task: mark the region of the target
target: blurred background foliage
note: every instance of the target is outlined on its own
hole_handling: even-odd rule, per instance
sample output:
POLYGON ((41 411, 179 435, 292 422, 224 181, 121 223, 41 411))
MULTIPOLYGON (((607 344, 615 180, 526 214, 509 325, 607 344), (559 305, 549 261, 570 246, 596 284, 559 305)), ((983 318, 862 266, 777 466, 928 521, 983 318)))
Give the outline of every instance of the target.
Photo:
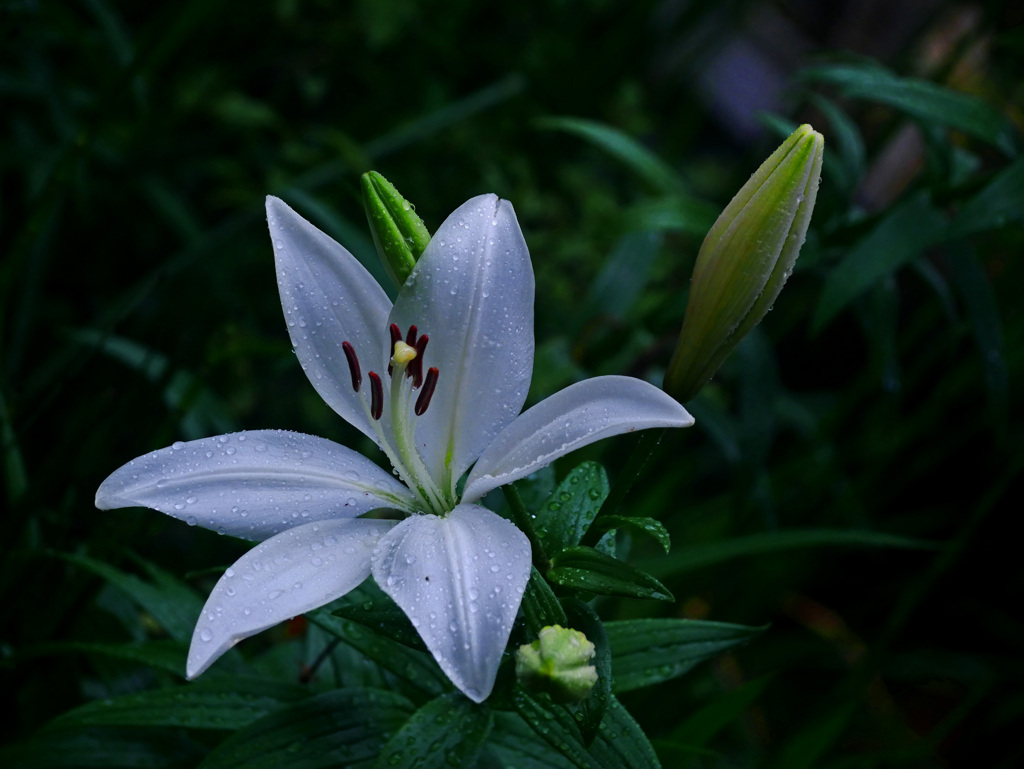
MULTIPOLYGON (((3 743, 20 743, 62 712, 91 700, 172 684, 182 673, 173 653, 164 667, 96 652, 103 644, 165 640, 176 620, 140 610, 139 591, 184 580, 183 613, 246 546, 141 509, 98 512, 91 503, 98 483, 121 463, 160 446, 237 429, 287 428, 367 448, 303 380, 282 323, 262 205, 267 193, 281 196, 370 265, 375 258, 359 197, 358 175, 373 167, 394 182, 433 230, 463 199, 490 190, 514 202, 537 269, 538 356, 531 401, 594 373, 626 373, 658 380, 672 352, 697 247, 718 211, 791 127, 807 120, 827 136, 825 172, 808 243, 778 306, 692 404, 698 426, 668 438, 625 504, 630 514, 658 517, 673 536, 670 556, 649 539, 619 540, 632 562, 658 576, 678 597, 675 604, 603 600, 601 617, 686 616, 772 627, 756 641, 689 674, 621 698, 653 740, 666 766, 727 767, 1019 766, 1024 757, 1018 726, 1024 716, 1024 586, 1009 512, 1021 509, 1021 308, 1024 178, 1019 130, 1024 119, 1024 12, 1016 3, 927 0, 672 0, 482 3, 465 0, 278 0, 266 3, 2 0, 0 4, 0 425, 5 508, 0 639, 4 699, 14 708, 0 726, 3 743)), ((34 766, 191 766, 225 734, 179 727, 89 732, 76 749, 54 749, 34 766)), ((243 655, 294 680, 326 643, 313 627, 294 623, 244 644, 243 655)), ((632 444, 621 437, 572 458, 602 460, 613 482, 632 444)))

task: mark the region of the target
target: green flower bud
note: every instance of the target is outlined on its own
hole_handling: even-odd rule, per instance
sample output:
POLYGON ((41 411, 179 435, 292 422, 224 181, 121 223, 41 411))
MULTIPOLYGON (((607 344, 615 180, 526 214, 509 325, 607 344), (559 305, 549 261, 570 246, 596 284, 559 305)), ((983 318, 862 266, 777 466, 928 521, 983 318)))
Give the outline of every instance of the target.
POLYGON ((371 171, 360 177, 364 204, 377 252, 390 276, 400 288, 412 270, 417 260, 431 239, 431 235, 412 206, 387 179, 377 172, 371 171))
POLYGON ((691 399, 714 374, 739 342, 763 317, 772 306, 790 274, 806 235, 817 194, 825 139, 808 125, 802 125, 766 160, 730 202, 709 231, 698 254, 691 281, 691 289, 681 334, 665 379, 665 390, 682 403, 691 399))
POLYGON ((580 702, 588 697, 598 678, 596 668, 588 663, 595 654, 595 647, 582 632, 554 625, 542 628, 537 640, 530 644, 520 646, 516 654, 516 676, 525 688, 536 693, 548 693, 555 702, 566 703, 580 702))

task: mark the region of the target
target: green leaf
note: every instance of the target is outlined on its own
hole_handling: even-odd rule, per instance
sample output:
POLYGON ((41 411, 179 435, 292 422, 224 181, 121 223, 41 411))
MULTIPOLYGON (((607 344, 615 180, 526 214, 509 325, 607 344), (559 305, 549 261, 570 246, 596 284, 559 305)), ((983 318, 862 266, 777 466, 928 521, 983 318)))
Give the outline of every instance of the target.
POLYGON ((950 226, 950 237, 958 237, 1001 227, 1011 223, 1024 221, 1024 158, 1018 158, 1016 161, 1004 168, 979 191, 965 203, 950 226))
POLYGON ((1008 370, 1001 322, 998 307, 991 282, 975 250, 966 244, 950 244, 948 251, 949 262, 952 268, 955 287, 963 299, 972 327, 983 369, 991 407, 1000 424, 1004 423, 1008 400, 1008 370))
POLYGON ((621 162, 628 168, 646 181, 655 189, 663 193, 685 194, 685 189, 681 179, 675 170, 656 155, 627 134, 604 124, 579 118, 562 117, 538 120, 536 126, 542 129, 563 131, 582 138, 621 162))
POLYGON ((12 769, 156 769, 195 766, 207 749, 181 732, 155 728, 85 727, 67 730, 44 730, 26 742, 0 748, 0 765, 12 769))
POLYGON ((703 238, 714 223, 721 210, 715 206, 702 200, 686 196, 668 195, 652 200, 639 202, 626 211, 624 218, 625 226, 630 229, 658 232, 681 232, 703 238))
POLYGON ((127 574, 110 565, 85 556, 74 554, 57 554, 61 558, 77 565, 99 576, 123 591, 141 608, 150 614, 167 632, 173 639, 186 644, 190 642, 195 624, 200 614, 204 602, 197 592, 184 583, 152 566, 152 573, 159 578, 158 584, 146 582, 136 576, 127 574))
POLYGON ((734 722, 758 699, 772 679, 772 676, 763 676, 722 694, 716 694, 711 702, 686 717, 672 733, 670 741, 680 743, 692 749, 702 748, 721 731, 734 722))
POLYGON ((610 697, 607 713, 597 737, 588 749, 585 745, 580 731, 574 719, 567 709, 554 703, 545 695, 534 697, 518 686, 513 693, 513 701, 517 712, 532 729, 557 752, 581 769, 660 769, 660 764, 652 747, 640 728, 614 696, 610 697))
POLYGON ((563 551, 552 559, 553 567, 546 576, 550 581, 561 586, 598 594, 646 598, 668 601, 675 601, 671 592, 654 577, 610 556, 587 547, 572 547, 563 551))
POLYGON ((395 641, 377 634, 355 622, 334 616, 328 608, 322 608, 305 614, 307 619, 338 638, 344 643, 360 652, 367 658, 416 690, 436 697, 452 687, 431 656, 407 647, 395 641))
POLYGON ((640 517, 613 515, 606 515, 598 518, 593 525, 596 530, 604 532, 624 528, 647 534, 655 538, 667 554, 670 549, 670 537, 667 530, 661 522, 649 517, 640 517))
POLYGON ((946 220, 935 208, 926 192, 921 192, 889 211, 878 223, 870 233, 856 244, 836 267, 829 272, 812 320, 812 332, 818 333, 848 304, 865 292, 874 284, 917 257, 927 248, 942 239, 946 220))
POLYGON ((861 547, 878 547, 912 549, 935 549, 939 546, 933 542, 874 531, 831 529, 800 529, 794 530, 764 532, 717 542, 680 548, 670 555, 650 561, 650 569, 660 576, 673 575, 692 570, 721 564, 737 558, 803 548, 816 548, 828 546, 861 547))
POLYGON ((352 620, 384 636, 416 650, 427 652, 426 646, 408 618, 392 599, 379 589, 373 580, 368 580, 345 596, 342 601, 334 606, 332 613, 336 616, 352 620))
POLYGON ((534 697, 517 685, 513 691, 513 703, 518 714, 552 749, 567 759, 580 769, 602 769, 601 765, 588 753, 579 728, 569 711, 565 708, 554 703, 545 695, 534 697))
POLYGON ((578 544, 584 533, 593 521, 609 492, 608 479, 603 466, 596 462, 586 461, 574 468, 551 494, 547 502, 538 508, 534 524, 547 554, 556 554, 566 548, 578 544))
POLYGON ((392 736, 415 709, 409 701, 397 693, 381 690, 348 688, 329 691, 276 711, 232 735, 211 752, 200 765, 200 769, 313 769, 342 766, 352 769, 368 769, 392 736))
POLYGON ((92 702, 63 714, 48 725, 47 729, 57 729, 72 726, 157 726, 215 730, 236 730, 244 727, 286 704, 307 697, 309 690, 304 686, 274 681, 232 677, 148 691, 92 702))
POLYGON ((629 769, 660 769, 661 765, 656 754, 644 732, 629 713, 612 694, 607 714, 599 736, 592 747, 591 752, 602 756, 602 762, 605 766, 622 767, 629 769))
MULTIPOLYGON (((561 754, 556 752, 516 713, 498 711, 494 713, 495 725, 487 741, 487 751, 495 755, 505 769, 571 769, 576 765, 561 754)), ((492 764, 478 762, 478 769, 491 769, 492 764)))
POLYGON ((65 642, 38 644, 21 651, 18 657, 29 658, 54 654, 79 653, 99 656, 139 663, 174 674, 184 678, 188 647, 183 642, 168 640, 157 640, 138 643, 111 643, 65 642))
POLYGON ((841 109, 830 100, 817 95, 812 95, 810 101, 828 118, 832 131, 825 132, 826 140, 835 144, 841 164, 825 163, 824 168, 842 168, 843 189, 851 191, 859 184, 864 174, 866 153, 864 143, 857 124, 841 109))
POLYGON ((531 574, 521 604, 521 610, 527 627, 534 639, 543 627, 555 625, 566 627, 568 623, 566 615, 562 606, 544 578, 536 568, 531 567, 531 574))
POLYGON ((646 285, 663 240, 662 236, 655 231, 628 232, 620 238, 590 287, 582 315, 588 319, 598 316, 625 318, 646 285))
POLYGON ((574 713, 585 745, 590 745, 595 739, 611 698, 611 685, 612 677, 610 644, 602 622, 591 607, 579 600, 569 599, 564 603, 569 626, 583 633, 595 647, 595 654, 592 663, 598 673, 598 678, 588 698, 574 708, 574 713))
POLYGON ((1012 125, 1002 112, 978 98, 951 90, 927 81, 900 77, 877 64, 838 64, 804 70, 800 78, 813 82, 828 83, 837 87, 843 95, 889 105, 923 121, 948 126, 992 144, 1011 157, 1017 154, 1018 138, 1012 125))
POLYGON ((724 623, 682 619, 641 619, 607 622, 605 626, 612 652, 613 688, 616 693, 632 690, 681 676, 700 663, 717 655, 723 651, 748 641, 763 632, 763 628, 724 623))
POLYGON ((446 766, 454 767, 473 766, 491 729, 493 721, 490 709, 485 705, 473 703, 460 693, 449 693, 431 701, 418 710, 386 744, 374 765, 375 769, 441 769, 446 766))

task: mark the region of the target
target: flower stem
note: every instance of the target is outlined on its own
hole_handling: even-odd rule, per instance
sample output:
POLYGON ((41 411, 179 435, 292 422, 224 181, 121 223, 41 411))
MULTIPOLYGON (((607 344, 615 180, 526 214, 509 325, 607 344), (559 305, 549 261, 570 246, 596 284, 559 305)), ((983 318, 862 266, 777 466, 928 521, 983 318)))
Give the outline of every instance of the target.
POLYGON ((519 492, 512 483, 501 487, 511 510, 514 523, 527 537, 531 545, 533 566, 542 574, 546 574, 551 567, 551 563, 533 525, 533 518, 527 510, 519 492))

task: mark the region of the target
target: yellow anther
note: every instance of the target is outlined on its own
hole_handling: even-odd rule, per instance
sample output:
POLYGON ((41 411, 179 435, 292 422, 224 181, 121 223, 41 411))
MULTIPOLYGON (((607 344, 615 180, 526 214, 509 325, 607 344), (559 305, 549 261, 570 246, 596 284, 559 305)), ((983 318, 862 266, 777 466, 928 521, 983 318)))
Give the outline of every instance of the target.
POLYGON ((391 359, 391 365, 399 367, 403 367, 415 358, 417 354, 416 349, 403 341, 395 341, 393 355, 391 359))

